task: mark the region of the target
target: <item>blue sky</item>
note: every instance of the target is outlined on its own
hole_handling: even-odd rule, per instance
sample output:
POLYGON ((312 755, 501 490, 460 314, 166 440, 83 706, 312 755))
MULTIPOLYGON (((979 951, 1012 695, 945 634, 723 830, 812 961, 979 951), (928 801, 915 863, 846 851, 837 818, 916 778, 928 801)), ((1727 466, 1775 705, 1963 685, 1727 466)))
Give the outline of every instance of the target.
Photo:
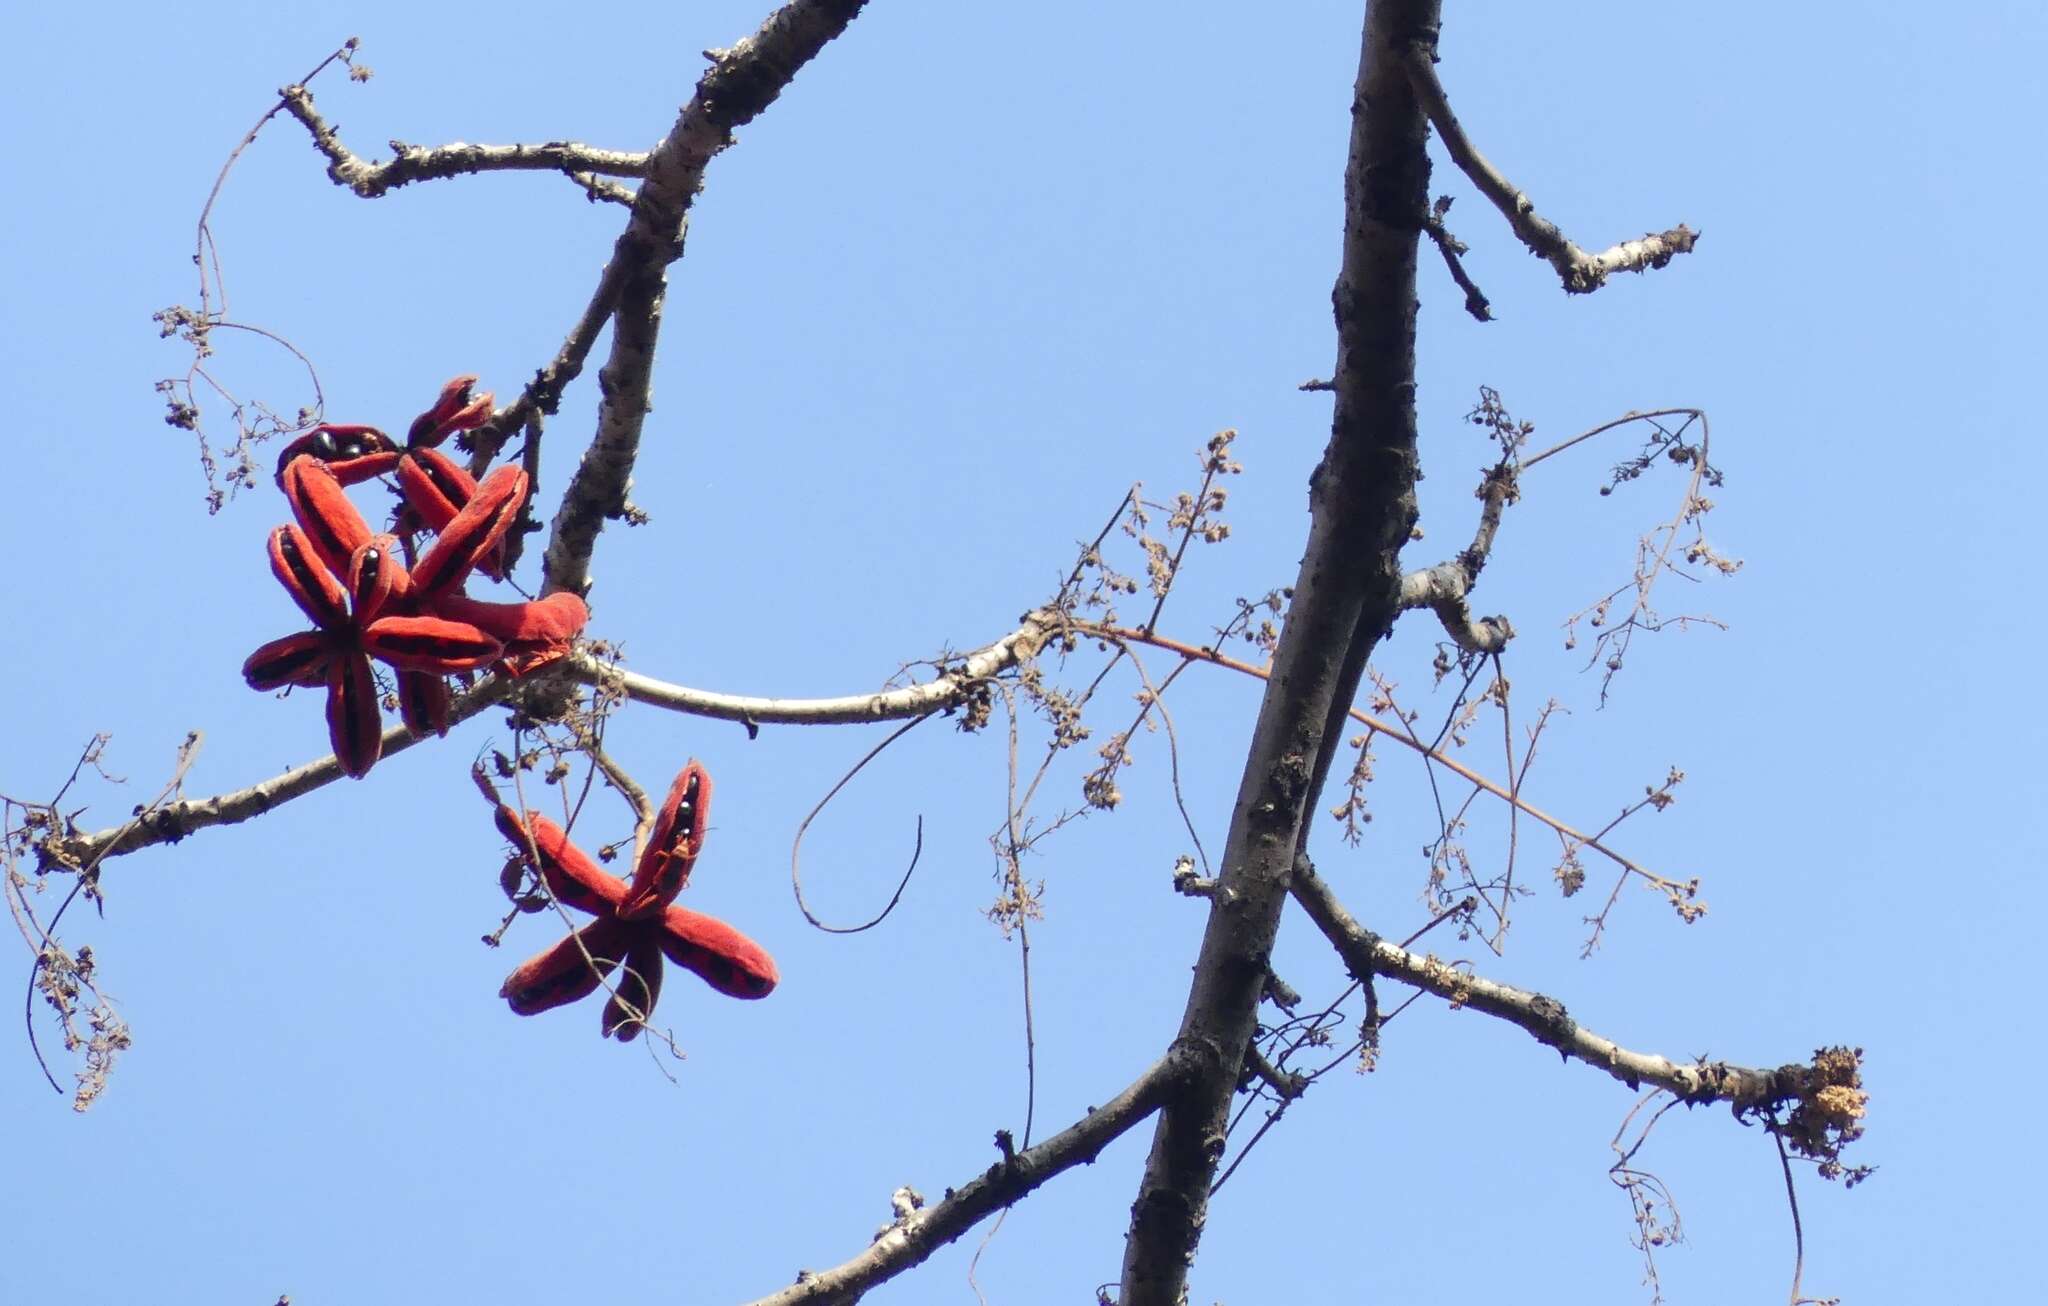
MULTIPOLYGON (((1560 901, 1537 864, 1504 959, 1472 951, 1485 974, 1558 995, 1584 1023, 1635 1048, 1776 1065, 1836 1042, 1866 1047, 1873 1181, 1851 1194, 1802 1178, 1808 1291, 1866 1301, 2038 1296, 2032 1185, 2042 1126, 2013 1096, 2043 1070, 2026 993, 2047 742, 2028 657, 2042 636, 2028 383, 2037 353, 2041 13, 2021 4, 1841 9, 1731 3, 1708 10, 1450 4, 1440 73, 1476 142, 1586 247, 1685 221, 1705 234, 1692 258, 1570 301, 1439 153, 1436 183, 1500 321, 1475 324, 1433 258, 1423 268, 1424 565, 1463 542, 1486 447, 1460 419, 1486 383, 1549 442, 1635 407, 1703 406, 1728 480, 1708 527, 1743 572, 1669 599, 1729 625, 1640 644, 1606 709, 1556 623, 1626 576, 1636 536, 1671 510, 1674 475, 1595 494, 1626 442, 1587 448, 1532 471, 1477 598, 1523 632, 1508 654, 1518 720, 1561 701, 1526 792, 1547 810, 1596 826, 1676 764, 1688 773, 1675 807, 1622 828, 1630 855, 1703 885, 1711 914, 1690 928, 1631 890, 1596 956, 1578 959, 1586 899, 1560 901)), ((879 731, 736 727, 632 708, 611 725, 617 756, 653 787, 694 754, 718 777, 717 808, 690 896, 775 952, 782 989, 746 1005, 673 975, 658 1011, 689 1056, 669 1068, 597 1039, 594 1003, 519 1021, 494 996, 506 969, 553 936, 534 918, 491 952, 501 846, 465 770, 505 729, 490 716, 272 814, 110 865, 105 918, 69 916, 137 1036, 100 1104, 75 1118, 17 1039, 0 1072, 21 1235, 0 1268, 4 1301, 745 1300, 858 1252, 904 1182, 935 1196, 985 1167, 1024 1111, 1017 950, 985 922, 1004 787, 1002 736, 923 727, 872 766, 810 834, 807 889, 834 919, 863 917, 888 896, 922 814, 925 860, 894 918, 851 938, 807 929, 785 872, 795 824, 879 731)), ((868 690, 909 661, 990 641, 1049 593, 1132 480, 1159 498, 1191 486, 1208 435, 1238 429, 1228 544, 1198 551, 1161 628, 1193 640, 1294 571, 1329 400, 1294 387, 1330 370, 1341 173, 1359 6, 1001 7, 877 2, 710 171, 673 284, 635 499, 653 521, 600 539, 591 628, 651 675, 729 692, 812 696, 868 690)), ((267 485, 208 517, 192 442, 164 424, 153 382, 184 367, 148 314, 192 297, 192 223, 223 157, 276 92, 351 34, 376 78, 314 87, 352 145, 565 139, 642 149, 664 134, 703 63, 766 13, 759 1, 620 9, 566 23, 555 6, 46 6, 21 15, 0 107, 10 122, 10 503, 0 533, 13 558, 0 792, 47 798, 95 731, 127 787, 85 786, 95 829, 154 794, 187 730, 206 732, 189 794, 235 789, 325 751, 317 699, 250 693, 240 660, 296 621, 260 552, 283 507, 267 485)), ((1605 1177, 1627 1092, 1502 1025, 1425 1000, 1389 1027, 1378 1071, 1330 1075, 1261 1144, 1216 1203, 1193 1280, 1195 1301, 1645 1300, 1626 1202, 1605 1177)), ((297 125, 277 121, 240 162, 215 218, 236 318, 282 333, 318 363, 332 418, 399 427, 458 371, 508 393, 556 349, 608 254, 621 215, 540 174, 416 186, 369 204, 332 187, 297 125)), ((1047 918, 1033 933, 1040 1136, 1114 1093, 1172 1037, 1203 918, 1167 879, 1187 840, 1170 806, 1164 738, 1142 737, 1125 804, 1042 845, 1047 918)), ((1646 1157, 1676 1194, 1690 1240, 1658 1259, 1673 1302, 1783 1293, 1792 1243, 1770 1141, 1713 1110, 1667 1116, 1646 1157)), ((1013 1211, 977 1273, 991 1301, 1079 1300, 1116 1275, 1147 1129, 1013 1211)), ((1356 913, 1389 936, 1413 930, 1433 813, 1419 764, 1384 752, 1364 846, 1321 837, 1318 863, 1356 913)), ((1173 693, 1183 787, 1206 845, 1219 848, 1259 687, 1193 671, 1173 693)), ((218 362, 236 386, 288 410, 307 396, 275 351, 236 341, 218 362)), ((1341 988, 1341 970, 1297 913, 1283 926, 1279 969, 1312 1000, 1341 988)), ((966 1301, 972 1236, 873 1301, 966 1301)), ((1435 632, 1411 617, 1377 662, 1426 713, 1435 632)), ((586 380, 551 428, 542 494, 558 492, 596 401, 586 380)), ((1484 810, 1469 842, 1497 858, 1505 822, 1484 810)), ((1135 684, 1115 680, 1097 734, 1126 717, 1135 684)), ((1070 759, 1053 783, 1072 802, 1088 758, 1070 759)))

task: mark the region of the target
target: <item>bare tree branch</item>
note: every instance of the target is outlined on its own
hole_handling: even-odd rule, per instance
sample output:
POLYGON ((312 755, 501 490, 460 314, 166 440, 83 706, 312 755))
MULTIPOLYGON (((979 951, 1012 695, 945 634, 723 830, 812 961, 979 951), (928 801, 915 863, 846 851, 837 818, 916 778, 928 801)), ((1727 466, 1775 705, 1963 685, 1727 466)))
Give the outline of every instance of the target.
POLYGON ((634 701, 699 716, 756 724, 853 724, 918 717, 958 705, 982 682, 1034 656, 1056 627, 1054 614, 1034 613, 1016 630, 962 658, 931 681, 892 690, 830 698, 808 699, 739 696, 689 688, 630 672, 584 653, 557 664, 566 675, 593 685, 616 690, 634 701))
POLYGON ((329 161, 328 176, 341 186, 366 199, 379 198, 394 189, 419 181, 443 179, 489 171, 547 171, 633 177, 645 177, 649 162, 648 153, 602 149, 572 142, 557 141, 540 144, 481 145, 458 142, 430 149, 392 140, 393 159, 377 164, 352 153, 316 109, 311 94, 303 84, 282 88, 279 93, 285 109, 309 131, 316 147, 329 161))
POLYGON ((1254 1044, 1246 1052, 1246 1067, 1283 1101, 1291 1101, 1302 1096, 1309 1082, 1309 1076, 1299 1071, 1278 1069, 1254 1044))
MULTIPOLYGON (((344 777, 338 758, 329 755, 247 788, 202 799, 172 802, 125 824, 90 834, 52 837, 38 850, 47 866, 76 867, 161 844, 174 843, 199 829, 242 822, 344 777)), ((455 700, 448 715, 451 728, 510 696, 524 682, 494 674, 455 700)), ((380 757, 388 757, 422 741, 402 724, 384 732, 380 757)))
POLYGON ((630 208, 637 197, 637 192, 625 186, 605 180, 593 173, 579 171, 568 174, 571 179, 585 190, 587 198, 594 202, 610 202, 630 208))
POLYGON ((1597 255, 1590 255, 1569 240, 1557 226, 1535 212, 1532 201, 1476 149, 1453 113, 1435 70, 1434 47, 1418 45, 1406 54, 1407 70, 1415 91, 1455 163, 1508 220, 1518 239, 1556 269, 1568 293, 1589 293, 1599 288, 1614 271, 1642 271, 1666 266, 1676 255, 1691 252, 1700 234, 1681 224, 1671 230, 1620 243, 1597 255))
POLYGON ((1333 295, 1338 340, 1332 436, 1311 484, 1312 525, 1244 770, 1187 1006, 1175 1045, 1196 1061, 1197 1073, 1163 1107, 1136 1198, 1123 1268, 1120 1306, 1176 1306, 1186 1291, 1187 1270, 1199 1240, 1235 1087, 1253 1031, 1294 858, 1337 750, 1367 657, 1400 610, 1399 554, 1415 522, 1416 432, 1414 394, 1417 245, 1429 219, 1426 122, 1402 66, 1408 48, 1432 41, 1440 13, 1438 0, 1372 0, 1366 11, 1345 178, 1345 229, 1342 262, 1333 295))
POLYGON ((1065 1170, 1093 1160, 1107 1144, 1147 1118, 1190 1069, 1186 1057, 1170 1052, 1104 1106, 1094 1108, 1065 1130, 990 1167, 933 1206, 907 1214, 885 1229, 863 1253, 827 1271, 802 1273, 796 1285, 753 1302, 749 1306, 841 1306, 858 1300, 865 1291, 923 1262, 939 1248, 960 1237, 982 1219, 1010 1205, 1065 1170))
POLYGON ((1465 308, 1474 319, 1483 322, 1494 320, 1490 310, 1490 300, 1471 278, 1462 264, 1461 256, 1470 251, 1469 247, 1450 232, 1443 218, 1451 203, 1450 196, 1440 196, 1433 207, 1426 228, 1455 282, 1465 294, 1465 308))
POLYGON ((492 170, 550 170, 562 172, 583 187, 590 198, 629 205, 635 210, 583 313, 553 360, 525 386, 520 396, 469 437, 473 472, 480 474, 510 436, 540 414, 553 414, 564 389, 577 378, 604 325, 624 308, 607 370, 598 441, 587 452, 556 519, 555 541, 549 552, 548 589, 586 590, 590 546, 605 517, 626 515, 625 490, 648 402, 647 385, 667 264, 681 257, 687 212, 709 159, 732 142, 731 131, 759 114, 812 56, 849 24, 866 0, 791 0, 731 51, 706 51, 713 64, 667 138, 652 152, 610 151, 568 142, 503 146, 456 144, 427 150, 393 141, 396 158, 378 165, 351 153, 317 111, 303 84, 281 90, 282 105, 309 130, 335 182, 368 199, 414 181, 492 170), (653 179, 636 193, 601 180, 604 175, 653 179))
POLYGON ((1455 557, 1429 568, 1407 573, 1401 579, 1400 605, 1404 610, 1431 607, 1455 643, 1469 652, 1498 653, 1515 633, 1505 615, 1473 619, 1467 604, 1468 594, 1486 564, 1506 505, 1517 497, 1517 468, 1505 461, 1489 471, 1479 490, 1483 510, 1471 545, 1455 557))
MULTIPOLYGON (((701 716, 759 724, 854 724, 927 715, 963 703, 980 683, 1034 656, 1054 628, 1049 614, 1033 613, 1014 631, 967 655, 929 682, 874 693, 817 699, 736 696, 678 686, 633 673, 585 653, 575 653, 537 673, 518 680, 496 675, 485 679, 457 700, 450 713, 450 726, 465 721, 525 687, 542 688, 551 676, 620 691, 633 700, 701 716)), ((84 866, 103 859, 178 840, 197 830, 244 821, 342 778, 339 762, 330 755, 249 787, 202 799, 173 802, 123 825, 89 834, 50 838, 43 857, 59 866, 84 866)), ((399 725, 384 733, 381 756, 389 756, 421 742, 409 729, 399 725)))
POLYGON ((1428 607, 1434 610, 1445 630, 1460 648, 1474 653, 1495 653, 1504 649, 1514 633, 1511 623, 1502 615, 1473 618, 1465 596, 1470 581, 1454 561, 1422 571, 1409 573, 1403 577, 1402 604, 1404 608, 1428 607))
POLYGON ((553 415, 563 392, 581 373, 590 352, 617 305, 624 264, 615 258, 603 271, 588 303, 554 358, 523 389, 517 400, 496 412, 487 424, 470 433, 471 473, 480 477, 511 434, 543 414, 553 415))
POLYGON ((668 135, 653 151, 626 229, 618 239, 604 279, 618 282, 611 353, 600 373, 602 393, 597 433, 567 487, 546 553, 545 590, 588 591, 590 552, 605 520, 630 513, 626 495, 650 398, 651 374, 666 287, 665 268, 683 256, 689 208, 700 188, 708 161, 733 143, 733 131, 750 122, 773 102, 801 68, 855 19, 866 0, 791 0, 768 18, 759 31, 729 50, 706 51, 712 64, 668 135))
POLYGON ((1380 975, 1442 997, 1458 1007, 1479 1011, 1510 1022, 1565 1056, 1599 1069, 1633 1089, 1645 1083, 1667 1089, 1688 1102, 1726 1101, 1744 1108, 1798 1100, 1807 1068, 1798 1064, 1773 1070, 1747 1068, 1722 1061, 1675 1062, 1661 1055, 1633 1051, 1578 1025, 1556 999, 1492 981, 1389 942, 1356 922, 1304 855, 1297 860, 1289 891, 1348 964, 1354 976, 1380 975))

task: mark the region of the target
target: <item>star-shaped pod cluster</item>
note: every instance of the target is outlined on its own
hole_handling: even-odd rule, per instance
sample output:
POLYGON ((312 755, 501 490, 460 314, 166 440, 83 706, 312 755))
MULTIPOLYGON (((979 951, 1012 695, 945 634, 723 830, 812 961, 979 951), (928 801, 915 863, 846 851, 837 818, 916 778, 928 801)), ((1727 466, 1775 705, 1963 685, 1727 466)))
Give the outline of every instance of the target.
POLYGON ((267 544, 272 572, 315 627, 265 644, 246 660, 242 673, 253 689, 272 690, 295 686, 326 687, 330 742, 347 775, 364 776, 381 753, 382 724, 372 658, 395 669, 401 718, 413 732, 445 734, 451 702, 446 676, 493 666, 518 675, 564 653, 589 618, 581 598, 564 592, 529 602, 495 603, 470 598, 464 586, 474 570, 502 577, 505 540, 529 492, 528 477, 519 467, 501 466, 479 483, 431 446, 457 430, 471 429, 489 418, 492 396, 470 397, 471 376, 449 382, 434 407, 415 421, 404 451, 373 427, 323 425, 291 444, 279 461, 279 481, 297 522, 274 529, 267 544), (385 473, 395 474, 403 499, 394 535, 373 533, 342 488, 385 473), (413 539, 432 533, 432 543, 419 552, 413 539))
MULTIPOLYGON (((322 424, 286 446, 276 464, 280 483, 290 464, 301 457, 311 457, 327 465, 344 487, 388 474, 394 476, 404 500, 393 529, 406 546, 408 566, 414 561, 414 541, 423 532, 441 532, 478 493, 478 484, 468 471, 437 449, 449 436, 485 425, 493 411, 493 394, 472 395, 477 376, 464 374, 447 381, 433 406, 412 422, 403 447, 372 426, 322 424)), ((505 563, 502 538, 479 557, 476 568, 494 580, 503 580, 505 563)))
POLYGON ((778 983, 777 967, 764 949, 721 919, 673 905, 702 851, 712 783, 704 767, 692 759, 671 786, 630 882, 608 874, 572 843, 560 826, 537 812, 522 815, 501 801, 480 769, 473 775, 495 810, 496 825, 560 903, 593 915, 594 919, 547 950, 525 961, 506 980, 500 992, 517 1015, 530 1015, 580 1000, 618 973, 600 1024, 604 1035, 630 1042, 647 1023, 660 991, 664 958, 694 973, 722 994, 743 999, 764 998, 778 983))

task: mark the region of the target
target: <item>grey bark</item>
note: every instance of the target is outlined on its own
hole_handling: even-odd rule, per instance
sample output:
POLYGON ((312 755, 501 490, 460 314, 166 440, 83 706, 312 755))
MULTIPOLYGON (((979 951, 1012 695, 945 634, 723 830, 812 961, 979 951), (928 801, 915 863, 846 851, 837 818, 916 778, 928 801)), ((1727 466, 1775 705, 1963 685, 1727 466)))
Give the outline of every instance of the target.
POLYGON ((1433 50, 1440 7, 1436 0, 1375 0, 1367 6, 1345 179, 1345 224, 1341 268, 1333 294, 1338 346, 1331 438, 1311 481, 1312 525, 1242 779, 1187 1007, 1173 1047, 1197 1069, 1163 1106, 1133 1209, 1119 1306, 1177 1306, 1200 1238, 1230 1105, 1253 1032, 1292 867, 1331 766, 1368 656, 1401 609, 1400 551, 1416 519, 1415 335, 1417 246, 1428 219, 1427 121, 1404 68, 1410 50, 1433 50))

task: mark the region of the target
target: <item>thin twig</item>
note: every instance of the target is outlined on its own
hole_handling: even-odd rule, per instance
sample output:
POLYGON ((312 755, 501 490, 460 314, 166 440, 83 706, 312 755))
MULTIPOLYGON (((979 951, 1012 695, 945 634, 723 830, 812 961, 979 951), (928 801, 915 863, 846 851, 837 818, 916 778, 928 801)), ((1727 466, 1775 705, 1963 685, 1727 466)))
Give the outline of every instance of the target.
POLYGON ((827 933, 838 934, 859 933, 880 924, 896 907, 921 857, 922 843, 922 816, 918 815, 916 839, 912 857, 891 898, 875 916, 859 925, 849 926, 831 926, 819 919, 808 906, 802 888, 800 858, 801 846, 808 827, 824 808, 868 763, 905 734, 930 718, 929 714, 909 721, 893 731, 861 757, 827 792, 800 822, 793 839, 791 858, 792 887, 800 911, 812 926, 827 933))
POLYGON ((1469 247, 1450 232, 1443 218, 1451 204, 1451 196, 1440 196, 1432 207, 1425 229, 1436 246, 1455 282, 1464 293, 1466 310, 1476 321, 1485 322, 1493 320, 1489 299, 1470 277, 1462 264, 1461 256, 1470 251, 1469 247))
MULTIPOLYGON (((1666 878, 1606 846, 1597 835, 1587 835, 1530 803, 1499 784, 1440 751, 1425 746, 1408 731, 1353 707, 1348 713, 1349 718, 1428 757, 1464 779, 1496 797, 1516 805, 1521 812, 1556 831, 1577 846, 1590 848, 1664 893, 1686 894, 1692 884, 1666 878)), ((1076 621, 1075 628, 1106 639, 1126 639, 1159 647, 1266 681, 1271 671, 1234 659, 1213 649, 1193 646, 1172 639, 1122 627, 1099 627, 1076 621)))
POLYGON ((1777 1151, 1786 1185, 1788 1204, 1795 1241, 1795 1263, 1789 1298, 1790 1306, 1801 1306, 1804 1250, 1803 1231, 1789 1155, 1781 1135, 1775 1127, 1767 1131, 1777 1151))

